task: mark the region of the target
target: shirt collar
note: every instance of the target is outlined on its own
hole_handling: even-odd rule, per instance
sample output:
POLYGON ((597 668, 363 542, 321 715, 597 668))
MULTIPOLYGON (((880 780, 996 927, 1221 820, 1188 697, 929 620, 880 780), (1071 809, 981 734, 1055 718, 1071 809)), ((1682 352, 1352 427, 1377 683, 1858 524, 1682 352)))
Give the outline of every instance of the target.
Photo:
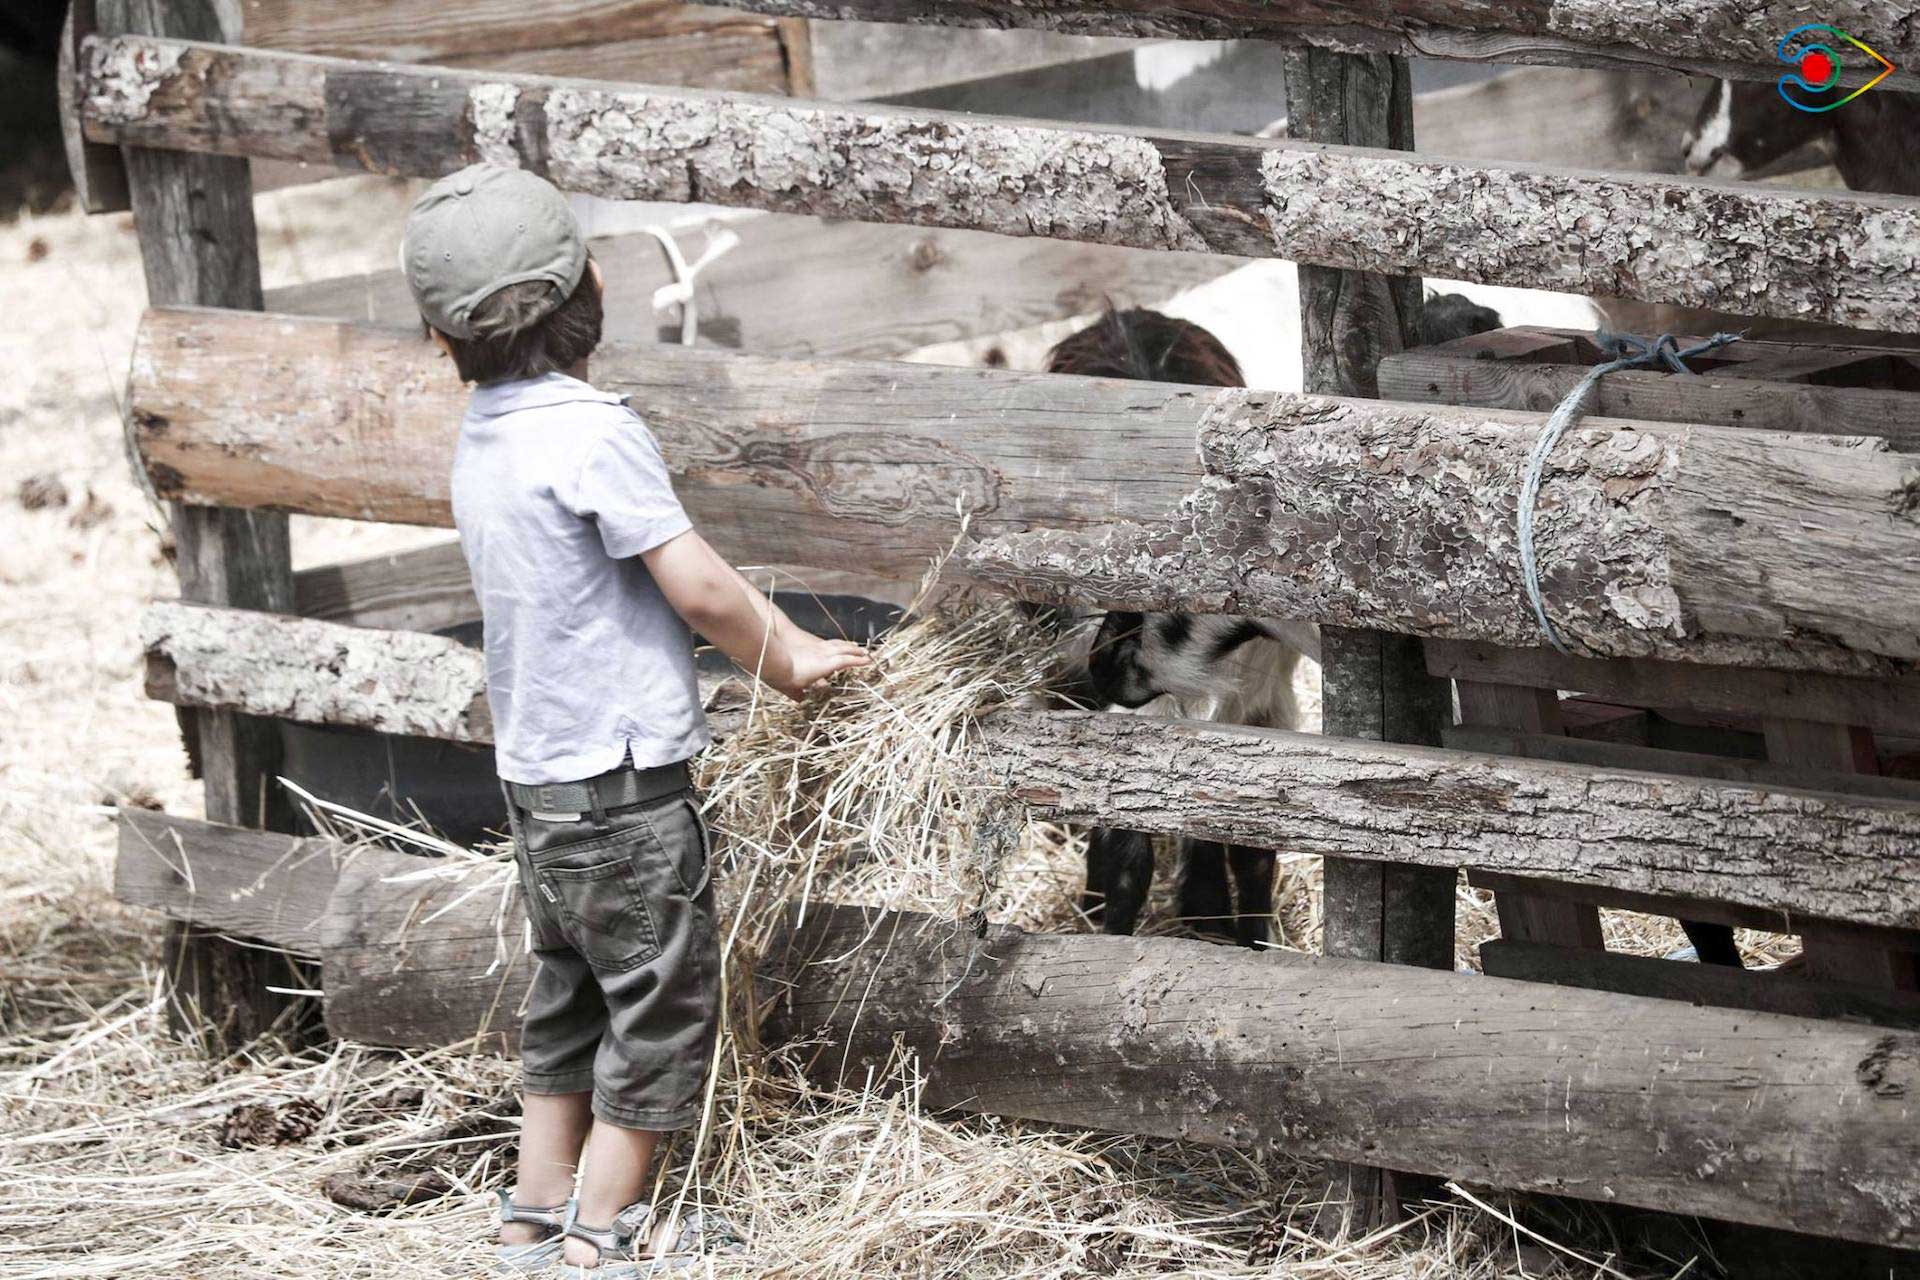
POLYGON ((535 378, 499 382, 476 387, 471 394, 468 412, 481 416, 496 416, 521 410, 582 401, 616 404, 622 403, 622 397, 597 390, 585 382, 555 371, 535 378))

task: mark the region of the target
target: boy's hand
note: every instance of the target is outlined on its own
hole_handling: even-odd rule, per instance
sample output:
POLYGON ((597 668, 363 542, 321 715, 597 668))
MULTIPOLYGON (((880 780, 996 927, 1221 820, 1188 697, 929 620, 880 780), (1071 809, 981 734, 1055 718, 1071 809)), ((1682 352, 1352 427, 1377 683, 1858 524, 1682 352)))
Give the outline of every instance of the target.
POLYGON ((860 644, 845 640, 825 640, 802 633, 790 642, 791 680, 774 685, 779 692, 796 701, 800 700, 809 687, 843 670, 868 665, 870 658, 860 644))

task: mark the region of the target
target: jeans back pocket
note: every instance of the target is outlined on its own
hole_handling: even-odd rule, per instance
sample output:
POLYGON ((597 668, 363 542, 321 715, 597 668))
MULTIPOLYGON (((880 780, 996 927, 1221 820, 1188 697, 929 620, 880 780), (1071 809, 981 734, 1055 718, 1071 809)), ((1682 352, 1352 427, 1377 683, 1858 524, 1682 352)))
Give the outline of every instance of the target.
POLYGON ((648 910, 631 850, 622 848, 614 858, 586 867, 536 865, 535 872, 541 891, 558 910, 565 939, 594 967, 612 970, 629 970, 658 957, 661 949, 652 916, 648 910))

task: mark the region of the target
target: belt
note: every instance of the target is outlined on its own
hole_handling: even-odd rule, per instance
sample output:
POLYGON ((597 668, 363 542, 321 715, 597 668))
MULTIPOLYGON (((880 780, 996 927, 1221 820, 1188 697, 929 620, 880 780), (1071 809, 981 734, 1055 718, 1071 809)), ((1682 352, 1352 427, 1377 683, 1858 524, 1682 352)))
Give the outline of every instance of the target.
POLYGON ((579 782, 531 785, 506 782, 506 791, 511 800, 523 810, 541 814, 580 814, 596 810, 602 812, 649 803, 689 789, 691 785, 690 773, 684 761, 642 770, 623 768, 579 782))

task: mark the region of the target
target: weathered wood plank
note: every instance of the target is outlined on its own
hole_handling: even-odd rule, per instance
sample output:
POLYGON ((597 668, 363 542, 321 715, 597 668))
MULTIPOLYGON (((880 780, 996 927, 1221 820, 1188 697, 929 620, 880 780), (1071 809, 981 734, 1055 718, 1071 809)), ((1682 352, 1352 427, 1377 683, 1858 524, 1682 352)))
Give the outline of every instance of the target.
MULTIPOLYGON (((609 348, 597 359, 595 381, 632 396, 674 465, 676 488, 710 538, 739 561, 844 566, 910 579, 953 543, 962 506, 985 542, 969 552, 976 575, 1025 593, 1103 607, 1246 612, 1529 645, 1538 635, 1520 588, 1512 540, 1515 476, 1540 417, 1495 410, 1466 410, 931 366, 786 362, 675 348, 609 348)), ((1650 653, 1696 661, 1896 675, 1911 668, 1920 639, 1910 582, 1920 531, 1900 505, 1917 463, 1817 438, 1589 421, 1562 446, 1543 496, 1541 555, 1552 614, 1566 636, 1602 652, 1650 653)), ((181 500, 429 524, 448 524, 447 476, 462 391, 418 336, 312 321, 179 311, 150 314, 137 341, 130 400, 139 450, 158 492, 181 500)))
MULTIPOLYGON (((493 727, 487 699, 484 654, 455 640, 421 632, 379 629, 249 610, 212 608, 177 602, 157 602, 143 612, 141 622, 147 696, 177 705, 469 743, 492 743, 493 727)), ((737 682, 729 676, 700 674, 700 689, 712 733, 721 737, 737 723, 737 682)))
POLYGON ((462 547, 457 540, 409 551, 310 568, 294 573, 294 612, 303 617, 402 631, 432 631, 480 620, 481 612, 462 547))
POLYGON ((609 76, 663 83, 784 93, 790 91, 777 20, 720 8, 647 0, 546 0, 538 5, 492 0, 450 6, 430 0, 354 0, 317 5, 291 0, 246 0, 238 43, 258 48, 372 61, 397 61, 574 76, 609 76))
POLYGON ((1496 939, 1481 944, 1482 969, 1488 976, 1556 984, 1714 1007, 1811 1018, 1835 1019, 1920 1031, 1920 996, 1854 983, 1809 981, 1788 975, 1622 954, 1596 954, 1543 943, 1496 939))
POLYGON ((322 919, 348 851, 332 841, 245 829, 122 806, 118 813, 118 844, 113 895, 122 902, 161 911, 172 919, 224 934, 266 943, 305 956, 320 956, 322 919))
MULTIPOLYGON (((247 161, 230 157, 178 153, 132 145, 124 148, 124 164, 148 297, 151 302, 259 310, 262 301, 257 238, 247 161)), ((272 1029, 296 1002, 268 988, 291 986, 283 960, 177 926, 167 936, 166 966, 172 982, 170 1019, 178 1031, 206 1040, 216 1052, 240 1046, 272 1029)), ((280 513, 175 503, 171 514, 182 597, 218 605, 282 610, 292 602, 288 519, 280 513)), ((288 826, 292 815, 271 781, 279 769, 280 741, 273 726, 223 709, 181 719, 190 757, 205 785, 205 811, 212 819, 271 829, 288 826)), ((101 0, 98 17, 102 30, 218 41, 227 34, 213 0, 101 0)))
POLYGON ((491 743, 493 728, 486 697, 484 655, 452 640, 417 632, 379 630, 259 612, 205 608, 161 601, 148 607, 141 619, 148 696, 183 706, 243 710, 251 714, 471 743, 491 743))
POLYGON ((1920 1042, 1912 1034, 1365 962, 1201 946, 1173 939, 988 933, 984 957, 950 944, 951 922, 842 907, 815 913, 759 969, 772 1010, 762 1035, 767 1044, 824 1033, 812 1069, 856 1084, 904 1043, 920 1058, 923 1104, 1376 1164, 1517 1189, 1547 1191, 1909 1246, 1920 1241, 1920 1176, 1909 1092, 1920 1084, 1920 1042))
MULTIPOLYGON (((1454 963, 1454 871, 1326 856, 1322 870, 1323 952, 1332 956, 1450 969, 1454 963)), ((1297 270, 1304 389, 1325 394, 1368 397, 1377 395, 1377 368, 1382 354, 1419 342, 1423 288, 1416 278, 1301 264, 1297 270)), ((1379 740, 1436 742, 1446 716, 1444 685, 1424 672, 1417 641, 1376 631, 1328 627, 1322 630, 1322 719, 1327 734, 1379 740)), ((1302 141, 1413 150, 1411 75, 1406 59, 1384 54, 1354 54, 1300 46, 1285 53, 1287 136, 1302 141)), ((1397 1218, 1402 1204, 1432 1192, 1400 1172, 1369 1165, 1344 1165, 1332 1170, 1332 1202, 1343 1202, 1316 1224, 1316 1234, 1340 1238, 1397 1218)))
MULTIPOLYGON (((1585 904, 1513 891, 1496 894, 1496 909, 1502 938, 1544 943, 1589 952, 1605 952, 1605 943, 1598 908, 1585 904)), ((1461 680, 1454 683, 1463 724, 1512 729, 1546 738, 1565 734, 1557 691, 1513 685, 1461 680)))
MULTIPOLYGON (((482 615, 462 549, 456 540, 408 551, 313 567, 294 573, 295 613, 303 617, 402 631, 430 631, 479 621, 482 615)), ((889 581, 863 573, 790 566, 747 566, 749 577, 761 587, 822 595, 851 595, 904 607, 915 595, 915 583, 889 581)))
POLYGON ((61 34, 57 58, 57 89, 63 146, 79 207, 90 214, 126 211, 131 207, 124 164, 118 148, 89 141, 84 136, 79 101, 82 93, 79 83, 80 48, 83 41, 97 31, 95 0, 72 0, 68 7, 61 34))
POLYGON ((1870 799, 1282 732, 1087 713, 1008 713, 990 720, 983 742, 983 773, 1049 817, 1148 832, 1176 832, 1303 853, 1479 868, 1655 894, 1702 898, 1899 928, 1920 926, 1920 892, 1908 878, 1920 869, 1920 804, 1870 799))
MULTIPOLYGON (((1116 512, 1116 524, 1096 536, 1047 530, 990 537, 967 552, 972 574, 1042 600, 1114 608, 1251 613, 1522 647, 1546 643, 1526 599, 1516 540, 1518 490, 1540 422, 1508 411, 1406 406, 1231 390, 1216 394, 1200 426, 1200 451, 1209 476, 1169 523, 1142 524, 1116 512)), ((1920 481, 1920 463, 1853 438, 1775 435, 1712 427, 1606 426, 1588 421, 1567 432, 1553 454, 1539 500, 1535 539, 1547 612, 1570 648, 1594 657, 1655 656, 1705 662, 1899 675, 1920 655, 1920 600, 1909 589, 1920 569, 1920 529, 1907 496, 1920 481)))
MULTIPOLYGON (((1231 0, 1174 3, 1169 0, 1059 0, 1044 4, 998 0, 723 0, 731 7, 769 14, 969 27, 1028 27, 1074 34, 1193 39, 1270 39, 1342 50, 1461 60, 1642 68, 1765 79, 1779 76, 1775 45, 1787 31, 1809 19, 1805 8, 1787 3, 1735 4, 1722 0, 1691 0, 1654 10, 1596 0, 1524 0, 1492 6, 1461 0, 1324 0, 1307 6, 1231 0)), ((1920 61, 1920 37, 1914 30, 1912 5, 1901 0, 1858 0, 1840 10, 1823 12, 1905 69, 1920 61)))
POLYGON ((1451 727, 1445 734, 1445 746, 1460 750, 1711 779, 1769 787, 1804 789, 1920 802, 1920 781, 1789 765, 1558 734, 1519 732, 1473 725, 1451 727))
POLYGON ((1512 648, 1431 638, 1424 643, 1429 671, 1436 675, 1582 692, 1616 704, 1689 712, 1720 713, 1746 718, 1761 708, 1780 715, 1833 724, 1858 724, 1897 734, 1920 734, 1920 682, 1903 670, 1898 678, 1868 679, 1806 671, 1788 672, 1641 659, 1597 659, 1565 656, 1546 648, 1512 648))
POLYGON ((485 1052, 517 1053, 521 1009, 536 964, 527 952, 519 879, 509 862, 436 860, 433 864, 395 854, 384 862, 357 861, 343 869, 323 926, 322 975, 328 1028, 335 1036, 371 1044, 416 1047, 468 1043, 485 1052))
POLYGON ((1432 154, 1557 164, 1576 156, 1585 167, 1667 173, 1684 172, 1684 137, 1702 96, 1696 83, 1666 74, 1535 67, 1513 69, 1482 81, 1416 94, 1413 103, 1419 146, 1432 154))
MULTIPOLYGON (((1901 452, 1920 452, 1920 393, 1871 386, 1875 372, 1897 361, 1907 364, 1920 382, 1920 361, 1882 350, 1814 348, 1755 342, 1725 349, 1740 357, 1691 377, 1644 370, 1621 371, 1603 377, 1587 403, 1594 413, 1646 420, 1713 424, 1789 432, 1877 434, 1901 452), (1796 364, 1785 363, 1790 352, 1800 357, 1796 364)), ((1381 362, 1380 393, 1400 401, 1551 411, 1588 373, 1591 365, 1574 360, 1490 359, 1481 357, 1475 345, 1463 343, 1399 352, 1381 362)))
MULTIPOLYGON (((991 933, 982 958, 940 944, 951 923, 836 906, 785 937, 761 966, 769 1043, 828 1030, 822 1069, 861 1072, 904 1037, 926 1071, 926 1103, 1081 1125, 1355 1160, 1518 1188, 1548 1190, 1911 1246, 1920 1240, 1919 1162, 1905 1095, 1920 1082, 1920 1044, 1907 1034, 1429 971, 1150 939, 991 933), (1542 1109, 1541 1081, 1565 1083, 1542 1109)), ((376 1043, 512 1049, 527 975, 515 878, 503 863, 443 863, 365 850, 336 879, 322 931, 330 1023, 337 1033, 376 1043)), ((165 823, 190 830, 189 844, 247 861, 233 842, 260 838, 206 824, 165 823)), ((298 874, 283 857, 262 868, 267 895, 291 896, 273 881, 298 874)))
MULTIPOLYGON (((940 343, 1009 331, 1099 310, 1109 300, 1120 307, 1156 304, 1245 264, 1243 260, 1215 255, 1153 252, 954 230, 932 230, 769 215, 727 222, 741 243, 699 272, 699 342, 766 354, 884 359, 940 343)), ((674 279, 653 237, 644 233, 599 239, 591 245, 606 279, 604 338, 610 342, 679 341, 678 313, 653 311, 653 292, 674 279)), ((400 272, 393 270, 267 291, 270 311, 338 318, 403 328, 418 325, 419 314, 400 272)), ((706 242, 697 232, 677 232, 689 259, 697 258, 706 242)))
POLYGON ((1678 916, 1711 923, 1805 937, 1816 936, 1865 945, 1898 946, 1911 941, 1915 931, 1802 914, 1786 906, 1758 907, 1684 895, 1657 895, 1604 885, 1540 879, 1523 879, 1500 871, 1469 867, 1467 874, 1469 885, 1495 892, 1528 892, 1606 908, 1663 916, 1678 916))
MULTIPOLYGON (((663 346, 602 348, 592 367, 597 386, 631 395, 673 467, 676 490, 707 537, 738 563, 819 565, 914 581, 955 542, 964 508, 977 528, 1097 527, 1115 511, 1168 512, 1199 477, 1193 431, 1209 389, 890 363, 805 363, 663 346)), ((319 321, 171 311, 148 316, 137 341, 132 412, 148 471, 161 493, 192 502, 266 506, 354 518, 448 526, 451 453, 466 394, 443 359, 417 335, 319 321)))
POLYGON ((1920 200, 1668 177, 1621 175, 1447 160, 1300 142, 1131 132, 897 108, 837 107, 739 95, 353 62, 124 38, 86 44, 85 118, 91 139, 435 176, 480 158, 526 166, 571 189, 618 199, 704 201, 879 222, 903 222, 1149 248, 1282 256, 1306 263, 1390 274, 1418 273, 1883 328, 1920 331, 1920 200))

